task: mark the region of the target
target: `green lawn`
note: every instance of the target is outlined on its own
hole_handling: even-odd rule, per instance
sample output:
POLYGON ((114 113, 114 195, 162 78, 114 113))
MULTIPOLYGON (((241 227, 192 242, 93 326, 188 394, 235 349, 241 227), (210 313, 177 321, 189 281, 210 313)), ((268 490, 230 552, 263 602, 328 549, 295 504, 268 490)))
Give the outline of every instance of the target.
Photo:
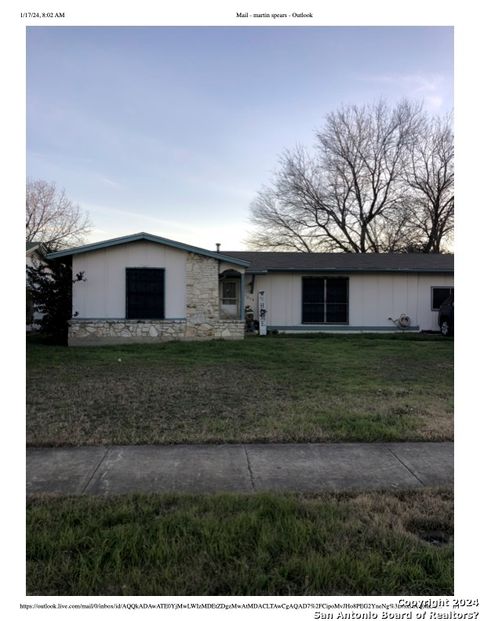
POLYGON ((453 440, 453 340, 433 336, 326 335, 321 336, 249 338, 239 342, 216 341, 109 347, 69 348, 30 343, 27 347, 27 441, 29 445, 58 445, 227 442, 391 441, 400 440, 453 440))
POLYGON ((347 494, 325 494, 310 496, 274 494, 198 496, 166 495, 138 495, 109 498, 88 497, 40 498, 30 500, 27 507, 27 594, 50 596, 89 595, 225 595, 445 595, 453 593, 453 491, 425 489, 420 491, 347 494))

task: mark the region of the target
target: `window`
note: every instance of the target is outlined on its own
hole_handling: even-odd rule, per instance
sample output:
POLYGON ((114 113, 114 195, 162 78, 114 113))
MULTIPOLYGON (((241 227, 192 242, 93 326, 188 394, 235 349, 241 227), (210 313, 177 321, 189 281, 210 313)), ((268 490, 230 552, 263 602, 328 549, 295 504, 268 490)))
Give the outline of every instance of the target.
POLYGON ((126 317, 129 319, 164 319, 164 269, 154 268, 126 268, 126 317))
POLYGON ((237 301, 237 287, 235 281, 222 281, 222 305, 236 305, 237 301))
POLYGON ((441 305, 448 297, 454 293, 454 287, 432 287, 431 290, 432 291, 431 296, 431 311, 438 311, 441 305))
POLYGON ((348 323, 348 278, 334 278, 304 277, 303 282, 302 317, 302 323, 348 323))

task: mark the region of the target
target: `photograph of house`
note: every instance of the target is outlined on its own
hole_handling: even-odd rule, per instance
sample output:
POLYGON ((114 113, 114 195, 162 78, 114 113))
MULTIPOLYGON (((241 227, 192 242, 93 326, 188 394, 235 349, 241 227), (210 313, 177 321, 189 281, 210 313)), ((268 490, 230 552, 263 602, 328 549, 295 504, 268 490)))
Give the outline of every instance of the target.
POLYGON ((26 332, 26 594, 34 596, 113 597, 215 597, 448 596, 454 592, 454 340, 453 336, 454 218, 453 31, 452 26, 327 26, 314 23, 313 14, 277 15, 235 13, 218 25, 91 26, 39 21, 26 27, 27 141, 26 224, 29 320, 38 319, 38 330, 26 332))

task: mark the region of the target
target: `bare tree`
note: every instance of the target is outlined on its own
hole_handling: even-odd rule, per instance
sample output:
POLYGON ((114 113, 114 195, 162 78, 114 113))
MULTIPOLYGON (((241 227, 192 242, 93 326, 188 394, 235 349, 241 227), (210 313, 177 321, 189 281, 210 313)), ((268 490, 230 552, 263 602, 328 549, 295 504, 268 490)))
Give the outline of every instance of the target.
POLYGON ((450 117, 442 118, 425 119, 417 133, 415 141, 410 145, 409 159, 403 175, 408 188, 408 200, 409 211, 408 224, 412 241, 420 252, 441 252, 443 244, 451 240, 453 233, 454 203, 454 143, 450 117))
POLYGON ((63 247, 82 243, 86 234, 91 230, 91 224, 88 214, 83 212, 80 207, 67 198, 64 190, 58 191, 55 184, 40 180, 32 181, 28 180, 26 190, 26 241, 36 241, 45 243, 51 251, 57 250, 63 247))
MULTIPOLYGON (((261 249, 289 249, 302 251, 383 252, 404 251, 418 244, 420 238, 424 240, 425 232, 420 233, 415 218, 420 219, 421 210, 412 197, 418 197, 413 186, 414 178, 419 185, 421 178, 418 161, 415 169, 413 157, 426 122, 421 106, 404 101, 392 108, 382 101, 372 106, 347 106, 327 116, 324 129, 316 134, 315 152, 310 155, 302 145, 284 153, 271 187, 262 189, 251 207, 251 220, 257 229, 249 241, 251 246, 261 249), (406 177, 406 169, 410 170, 408 183, 406 177)), ((436 229, 440 239, 450 230, 450 223, 436 229)), ((431 251, 440 245, 431 245, 431 251)))

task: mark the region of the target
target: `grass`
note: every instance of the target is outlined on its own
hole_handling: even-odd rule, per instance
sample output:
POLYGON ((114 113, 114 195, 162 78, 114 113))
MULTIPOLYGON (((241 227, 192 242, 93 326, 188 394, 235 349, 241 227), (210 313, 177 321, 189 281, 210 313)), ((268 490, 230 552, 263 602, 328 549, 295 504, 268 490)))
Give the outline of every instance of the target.
POLYGON ((425 489, 418 491, 345 494, 297 495, 219 495, 215 496, 143 495, 104 498, 92 497, 38 498, 30 500, 27 506, 27 595, 185 595, 251 595, 444 595, 453 593, 453 491, 425 489))
POLYGON ((449 440, 453 439, 453 341, 442 337, 414 335, 384 336, 363 335, 249 338, 244 341, 176 342, 152 345, 70 348, 30 343, 27 348, 27 443, 35 446, 165 443, 449 440))

